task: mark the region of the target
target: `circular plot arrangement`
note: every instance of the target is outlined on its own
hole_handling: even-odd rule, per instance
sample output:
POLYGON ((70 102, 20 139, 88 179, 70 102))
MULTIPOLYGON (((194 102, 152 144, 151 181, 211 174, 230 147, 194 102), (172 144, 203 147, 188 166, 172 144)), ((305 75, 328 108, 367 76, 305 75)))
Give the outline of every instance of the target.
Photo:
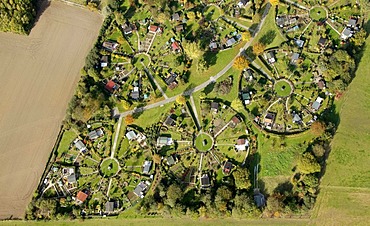
POLYGON ((293 86, 288 80, 284 79, 277 81, 274 86, 274 89, 276 93, 279 97, 285 97, 290 96, 293 91, 293 86))
POLYGON ((201 133, 196 137, 195 142, 195 146, 198 151, 204 152, 210 150, 213 146, 213 138, 209 135, 205 133, 201 133))
POLYGON ((327 11, 324 7, 318 6, 316 6, 310 9, 310 18, 315 21, 322 21, 326 19, 328 15, 327 16, 327 11))
POLYGON ((133 60, 134 64, 134 66, 138 69, 142 69, 145 67, 143 66, 148 67, 149 64, 151 60, 150 61, 150 56, 148 54, 142 53, 138 53, 140 54, 136 54, 133 60))
POLYGON ((103 160, 100 166, 100 170, 104 177, 110 177, 116 175, 119 170, 120 169, 119 164, 117 160, 113 158, 108 158, 104 160, 103 160))

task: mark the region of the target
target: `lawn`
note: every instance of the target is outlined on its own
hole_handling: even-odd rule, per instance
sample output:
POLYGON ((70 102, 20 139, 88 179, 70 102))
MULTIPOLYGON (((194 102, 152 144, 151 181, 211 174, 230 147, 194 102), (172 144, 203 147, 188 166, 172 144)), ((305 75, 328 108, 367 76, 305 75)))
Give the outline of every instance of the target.
POLYGON ((258 135, 258 153, 260 156, 260 175, 263 180, 263 176, 288 176, 292 175, 292 170, 295 165, 297 157, 301 155, 305 151, 309 141, 311 141, 314 136, 310 131, 301 134, 289 137, 283 138, 278 136, 270 135, 270 137, 264 136, 261 134, 258 135))
POLYGON ((204 13, 205 16, 207 20, 209 20, 213 21, 220 17, 221 16, 221 12, 220 8, 215 6, 216 5, 212 5, 207 8, 207 9, 204 13))
MULTIPOLYGON (((331 145, 331 151, 327 163, 326 172, 322 180, 320 187, 320 193, 313 212, 314 223, 325 225, 364 225, 368 224, 370 214, 369 210, 370 202, 370 185, 369 154, 368 149, 370 141, 369 127, 370 123, 370 82, 367 77, 368 73, 368 66, 370 62, 370 49, 368 45, 360 62, 355 78, 350 85, 347 92, 339 101, 335 103, 336 108, 334 113, 339 114, 340 123, 331 145)), ((370 45, 370 38, 367 38, 367 44, 370 45)))
POLYGON ((321 21, 325 19, 326 17, 327 19, 327 12, 325 8, 318 6, 315 7, 310 10, 310 18, 314 21, 321 21))
POLYGON ((118 162, 114 159, 109 158, 104 160, 103 160, 102 164, 101 162, 100 170, 103 174, 104 175, 108 177, 115 175, 118 171, 119 170, 119 166, 118 162))
POLYGON ((209 135, 205 133, 202 133, 198 135, 195 141, 195 145, 197 149, 197 150, 202 151, 208 151, 213 145, 213 140, 209 135))
POLYGON ((139 70, 143 69, 143 65, 144 63, 145 67, 149 67, 148 66, 150 62, 150 58, 145 54, 139 54, 137 55, 136 55, 134 59, 134 63, 135 67, 139 70))
POLYGON ((252 44, 254 44, 258 42, 261 42, 265 44, 267 49, 270 48, 277 47, 287 39, 282 35, 277 26, 275 22, 275 9, 272 7, 266 17, 264 24, 261 29, 257 36, 254 39, 252 44))
POLYGON ((277 81, 274 86, 275 91, 278 96, 282 97, 286 97, 290 95, 292 91, 292 89, 290 85, 287 81, 283 80, 279 80, 281 81, 277 81))
POLYGON ((67 153, 72 142, 76 137, 77 136, 75 132, 71 130, 68 130, 64 131, 63 135, 59 144, 57 151, 57 158, 60 158, 63 153, 67 153))

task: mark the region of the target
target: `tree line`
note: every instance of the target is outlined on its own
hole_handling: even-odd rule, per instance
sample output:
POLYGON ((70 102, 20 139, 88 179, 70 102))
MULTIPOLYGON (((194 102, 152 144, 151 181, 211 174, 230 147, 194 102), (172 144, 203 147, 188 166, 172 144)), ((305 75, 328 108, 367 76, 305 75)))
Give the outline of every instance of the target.
POLYGON ((0 3, 0 31, 8 32, 12 32, 20 34, 28 34, 33 25, 36 15, 36 4, 35 0, 2 0, 0 3))

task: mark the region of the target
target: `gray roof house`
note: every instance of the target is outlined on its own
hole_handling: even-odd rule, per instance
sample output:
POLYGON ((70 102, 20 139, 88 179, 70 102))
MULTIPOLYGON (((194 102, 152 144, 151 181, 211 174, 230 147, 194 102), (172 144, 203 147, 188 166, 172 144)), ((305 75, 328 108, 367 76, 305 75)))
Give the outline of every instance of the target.
POLYGON ((174 119, 170 116, 173 116, 172 115, 168 116, 164 122, 164 125, 169 126, 174 126, 176 124, 174 119))
POLYGON ((347 24, 347 26, 352 28, 356 27, 357 23, 357 19, 352 18, 350 19, 349 20, 347 24))
POLYGON ((176 162, 175 158, 171 155, 172 156, 167 157, 167 164, 170 166, 175 164, 176 162))
POLYGON ((107 201, 105 205, 105 212, 109 213, 114 212, 114 205, 115 203, 111 201, 107 201))
POLYGON ((304 45, 304 41, 299 39, 295 39, 295 41, 294 41, 296 45, 300 48, 302 48, 304 45))
POLYGON ((143 174, 149 174, 152 164, 152 161, 145 161, 143 165, 143 172, 142 170, 143 174))
POLYGON ((345 40, 351 37, 352 35, 352 31, 348 28, 344 28, 344 29, 341 34, 341 39, 345 40))
POLYGON ((136 139, 137 137, 136 133, 134 131, 130 131, 126 133, 126 138, 127 136, 128 140, 131 140, 129 141, 136 139))
POLYGON ((74 183, 78 180, 76 180, 76 175, 77 174, 73 173, 71 174, 67 177, 68 184, 69 183, 74 183))
POLYGON ((293 123, 299 124, 302 123, 302 118, 298 115, 300 114, 294 114, 293 119, 293 123))
POLYGON ((225 47, 230 47, 234 45, 236 42, 237 41, 233 38, 231 38, 227 40, 225 45, 227 46, 225 47))
POLYGON ((100 137, 104 135, 104 133, 102 129, 100 127, 99 129, 92 131, 88 134, 89 139, 91 140, 95 140, 100 137))
POLYGON ((319 108, 321 107, 321 104, 324 99, 320 97, 316 97, 318 98, 313 102, 311 106, 312 110, 316 111, 320 109, 319 108))
POLYGON ((300 54, 298 53, 293 53, 291 58, 291 62, 289 63, 293 64, 297 64, 296 63, 299 58, 300 54))
POLYGON ((157 142, 157 146, 159 147, 168 146, 173 144, 173 141, 171 137, 158 137, 157 142))
POLYGON ((81 152, 85 153, 87 150, 86 146, 85 145, 82 141, 77 138, 74 143, 75 147, 81 152))
POLYGON ((273 51, 270 51, 266 53, 266 58, 270 64, 272 64, 276 62, 276 60, 275 55, 273 51))
POLYGON ((201 188, 207 188, 211 185, 210 183, 210 179, 208 175, 209 174, 203 174, 201 178, 201 188))
POLYGON ((135 194, 139 197, 143 198, 145 194, 145 192, 148 186, 147 185, 145 182, 141 181, 136 187, 133 192, 135 194))
POLYGON ((219 109, 219 103, 215 102, 212 102, 211 105, 211 110, 215 113, 217 113, 219 109))

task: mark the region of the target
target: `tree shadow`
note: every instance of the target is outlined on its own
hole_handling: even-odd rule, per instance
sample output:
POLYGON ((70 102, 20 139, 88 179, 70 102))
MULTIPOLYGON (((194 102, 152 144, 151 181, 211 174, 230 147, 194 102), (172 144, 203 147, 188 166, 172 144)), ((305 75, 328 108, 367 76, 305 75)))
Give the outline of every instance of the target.
POLYGON ((207 95, 213 91, 216 83, 214 82, 209 83, 206 87, 205 86, 203 93, 204 91, 205 95, 207 95))
POLYGON ((30 27, 26 29, 30 32, 32 28, 34 28, 42 15, 50 5, 50 1, 46 0, 38 0, 35 5, 36 7, 36 15, 33 23, 29 25, 31 26, 30 27))
POLYGON ((267 45, 271 44, 274 40, 277 34, 276 35, 276 31, 272 30, 270 30, 266 32, 259 40, 259 42, 265 45, 267 45))
POLYGON ((207 64, 208 67, 216 64, 217 60, 217 52, 208 51, 203 54, 203 58, 207 64))

